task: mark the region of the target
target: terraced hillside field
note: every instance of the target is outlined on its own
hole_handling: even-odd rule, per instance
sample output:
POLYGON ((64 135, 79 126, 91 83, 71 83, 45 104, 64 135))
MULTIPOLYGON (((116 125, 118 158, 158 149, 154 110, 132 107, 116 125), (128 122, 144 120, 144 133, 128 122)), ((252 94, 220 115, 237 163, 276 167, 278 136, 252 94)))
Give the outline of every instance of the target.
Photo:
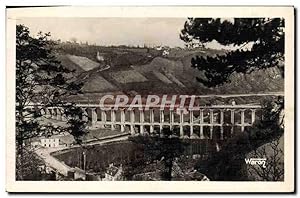
MULTIPOLYGON (((198 55, 202 56, 226 53, 225 51, 205 49, 184 50, 182 49, 171 49, 168 56, 161 56, 154 53, 157 51, 141 49, 131 50, 124 48, 111 48, 107 49, 102 47, 102 51, 108 57, 113 58, 110 65, 99 65, 90 57, 95 56, 93 51, 100 49, 93 47, 92 53, 85 57, 84 56, 88 51, 86 48, 81 55, 79 50, 76 51, 77 55, 61 54, 62 63, 67 67, 78 68, 78 80, 84 83, 83 91, 91 97, 101 94, 108 93, 112 93, 139 94, 143 95, 154 94, 194 94, 198 95, 215 94, 230 94, 253 93, 276 92, 284 92, 284 79, 281 77, 279 69, 273 68, 255 71, 249 74, 234 73, 231 77, 229 83, 213 88, 207 88, 196 80, 196 77, 204 78, 203 72, 193 68, 189 65, 192 57, 198 55)), ((85 96, 80 96, 82 100, 85 96)))
POLYGON ((89 59, 90 58, 80 56, 70 55, 66 55, 69 59, 70 60, 74 63, 76 64, 85 71, 88 71, 95 68, 99 66, 99 63, 96 62, 89 59))

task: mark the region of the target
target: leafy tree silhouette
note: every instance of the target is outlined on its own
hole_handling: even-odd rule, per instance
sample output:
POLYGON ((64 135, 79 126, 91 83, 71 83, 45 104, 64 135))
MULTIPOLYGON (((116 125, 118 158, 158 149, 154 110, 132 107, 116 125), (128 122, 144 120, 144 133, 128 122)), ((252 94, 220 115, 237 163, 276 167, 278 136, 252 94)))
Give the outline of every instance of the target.
POLYGON ((280 144, 281 142, 280 138, 277 138, 277 139, 258 148, 251 152, 250 156, 252 155, 255 157, 262 158, 266 158, 266 163, 264 167, 262 164, 254 165, 256 166, 250 165, 247 166, 247 170, 249 171, 249 177, 253 179, 253 180, 266 181, 283 181, 284 177, 284 161, 283 157, 284 153, 282 148, 280 144))
POLYGON ((219 152, 215 152, 210 155, 208 159, 204 161, 200 161, 196 164, 196 168, 200 172, 206 175, 210 180, 221 181, 235 181, 248 180, 247 166, 244 161, 248 153, 255 151, 260 147, 267 143, 274 141, 281 137, 284 131, 283 130, 279 123, 282 121, 276 109, 282 107, 277 106, 277 101, 274 102, 270 101, 266 101, 263 105, 263 113, 262 111, 263 118, 262 120, 258 120, 254 123, 252 127, 246 128, 244 132, 236 135, 228 139, 224 144, 219 152))
POLYGON ((240 73, 248 73, 260 69, 277 66, 280 70, 283 77, 284 73, 284 69, 283 65, 284 59, 284 19, 278 18, 234 18, 234 22, 230 22, 226 20, 223 21, 219 18, 189 18, 185 23, 180 35, 180 38, 189 46, 193 46, 197 45, 204 46, 205 44, 214 40, 224 45, 231 45, 236 46, 236 49, 226 52, 225 55, 220 55, 203 57, 197 56, 192 58, 191 62, 191 66, 204 72, 205 78, 197 78, 199 82, 208 87, 214 87, 229 82, 230 75, 235 72, 240 73), (244 50, 243 47, 249 43, 253 45, 251 50, 244 50))
MULTIPOLYGON (((233 22, 226 20, 222 20, 219 18, 188 18, 181 32, 180 37, 190 47, 200 46, 204 47, 206 43, 210 42, 214 40, 223 45, 232 45, 236 47, 228 51, 223 55, 210 56, 204 57, 196 56, 191 59, 191 66, 204 72, 204 78, 197 78, 198 81, 208 87, 215 87, 221 85, 230 81, 230 77, 234 72, 246 74, 256 70, 272 67, 279 67, 283 78, 284 76, 284 19, 280 18, 234 18, 233 22), (244 51, 243 47, 248 44, 252 44, 252 48, 244 51)), ((215 153, 205 162, 199 162, 197 166, 198 170, 204 173, 212 180, 245 180, 245 170, 243 165, 243 161, 246 154, 256 149, 260 146, 277 138, 283 134, 283 130, 280 126, 282 119, 280 122, 280 115, 284 108, 284 98, 278 97, 277 101, 270 101, 264 105, 263 112, 264 119, 255 123, 253 127, 249 128, 245 132, 227 140, 221 151, 215 153)))
POLYGON ((45 33, 39 32, 36 38, 30 35, 29 28, 23 25, 17 25, 16 28, 16 149, 18 161, 16 169, 18 170, 17 179, 22 180, 26 174, 31 174, 28 172, 23 172, 25 163, 21 163, 26 160, 27 156, 24 156, 25 142, 29 139, 38 136, 51 136, 54 131, 59 132, 70 132, 78 142, 87 131, 85 125, 78 117, 81 109, 70 102, 66 102, 68 96, 79 93, 83 84, 76 83, 72 77, 72 71, 63 67, 59 61, 55 58, 55 54, 53 50, 54 42, 50 38, 50 33, 45 33), (55 127, 43 124, 39 121, 43 117, 41 109, 53 106, 60 107, 65 112, 67 121, 67 127, 55 127), (38 103, 39 106, 33 105, 38 103))
POLYGON ((152 163, 155 161, 159 161, 163 162, 164 166, 164 170, 161 171, 161 179, 170 181, 172 178, 172 170, 174 161, 184 153, 185 147, 189 144, 178 137, 172 136, 173 131, 168 128, 163 128, 162 133, 161 131, 161 136, 135 136, 128 139, 135 143, 143 146, 143 149, 145 158, 144 163, 152 163))

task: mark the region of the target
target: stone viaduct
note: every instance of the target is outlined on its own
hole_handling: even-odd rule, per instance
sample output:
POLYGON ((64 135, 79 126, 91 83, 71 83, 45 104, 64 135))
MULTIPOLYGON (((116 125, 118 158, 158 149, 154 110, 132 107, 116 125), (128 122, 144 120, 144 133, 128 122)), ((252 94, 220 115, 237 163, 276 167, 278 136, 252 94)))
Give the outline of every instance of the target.
MULTIPOLYGON (((261 107, 260 105, 222 105, 200 106, 196 108, 189 109, 185 108, 175 108, 172 110, 167 108, 161 109, 157 106, 150 107, 148 110, 140 106, 135 106, 130 110, 128 106, 120 107, 116 110, 111 106, 107 106, 106 110, 102 110, 98 104, 77 104, 83 111, 82 115, 78 115, 78 118, 88 122, 91 128, 109 128, 112 130, 119 130, 122 132, 127 132, 133 135, 138 133, 142 134, 147 133, 151 134, 161 131, 164 127, 168 127, 171 129, 175 129, 179 132, 176 134, 182 138, 186 137, 190 138, 211 139, 214 137, 214 133, 218 133, 218 138, 224 139, 226 129, 231 135, 236 132, 243 132, 245 128, 250 126, 254 123, 256 119, 261 119, 260 111, 261 107)), ((45 117, 61 121, 67 121, 67 118, 64 113, 63 108, 55 107, 49 107, 41 109, 45 117)))

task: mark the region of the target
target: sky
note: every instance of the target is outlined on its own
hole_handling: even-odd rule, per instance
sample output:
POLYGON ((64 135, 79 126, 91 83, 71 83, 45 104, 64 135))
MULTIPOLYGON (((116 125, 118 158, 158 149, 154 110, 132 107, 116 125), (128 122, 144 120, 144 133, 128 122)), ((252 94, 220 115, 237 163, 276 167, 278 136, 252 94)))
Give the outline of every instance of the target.
POLYGON ((64 41, 70 40, 71 38, 75 38, 79 41, 93 43, 100 45, 144 45, 144 44, 152 46, 163 45, 167 45, 172 47, 179 46, 184 46, 184 42, 180 40, 179 35, 186 19, 184 18, 25 18, 18 20, 17 24, 23 24, 30 28, 31 35, 36 35, 39 31, 46 32, 51 32, 51 37, 55 39, 60 39, 64 41))
MULTIPOLYGON (((179 38, 180 32, 184 25, 186 18, 21 18, 23 19, 18 19, 17 24, 23 24, 30 28, 31 35, 36 35, 39 31, 46 32, 50 32, 53 39, 59 39, 63 41, 67 41, 76 38, 78 42, 86 42, 93 44, 108 46, 109 45, 121 45, 142 46, 145 44, 150 47, 164 45, 162 46, 179 47, 184 47, 184 42, 179 38)), ((206 45, 206 47, 216 49, 232 49, 232 46, 224 46, 215 41, 214 41, 206 45)))

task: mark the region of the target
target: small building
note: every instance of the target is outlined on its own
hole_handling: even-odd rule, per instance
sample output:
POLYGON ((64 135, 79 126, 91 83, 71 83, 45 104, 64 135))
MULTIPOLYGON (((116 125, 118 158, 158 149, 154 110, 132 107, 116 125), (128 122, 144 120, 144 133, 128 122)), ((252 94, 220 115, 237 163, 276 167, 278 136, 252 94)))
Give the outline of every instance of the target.
POLYGON ((41 146, 41 142, 38 140, 35 139, 33 140, 28 141, 24 144, 27 145, 31 145, 31 147, 36 148, 40 146, 41 146))
POLYGON ((168 56, 170 52, 168 51, 170 50, 165 49, 164 51, 163 49, 162 56, 168 56))
POLYGON ((65 135, 56 136, 58 137, 60 141, 60 145, 63 147, 68 147, 74 145, 75 141, 74 137, 73 136, 69 134, 65 134, 65 135))
POLYGON ((41 146, 46 147, 59 147, 60 145, 60 141, 58 137, 51 137, 47 138, 41 138, 41 146))
POLYGON ((69 134, 64 134, 66 135, 56 135, 49 137, 38 137, 32 138, 29 142, 31 146, 32 147, 36 148, 41 146, 42 147, 51 148, 64 147, 68 147, 73 145, 75 141, 73 136, 69 134))
POLYGON ((99 53, 99 52, 98 50, 96 57, 96 58, 99 62, 103 62, 105 60, 103 55, 99 53))
POLYGON ((233 98, 231 101, 232 106, 233 106, 237 105, 235 100, 233 98))
POLYGON ((155 49, 159 51, 163 50, 163 47, 161 46, 157 46, 155 49))
POLYGON ((186 180, 191 181, 210 181, 210 179, 205 175, 201 173, 196 170, 194 170, 188 173, 186 173, 186 180))
POLYGON ((107 181, 117 181, 122 180, 122 174, 123 170, 122 169, 122 165, 119 167, 117 167, 112 164, 111 163, 105 173, 105 178, 102 180, 107 181))

